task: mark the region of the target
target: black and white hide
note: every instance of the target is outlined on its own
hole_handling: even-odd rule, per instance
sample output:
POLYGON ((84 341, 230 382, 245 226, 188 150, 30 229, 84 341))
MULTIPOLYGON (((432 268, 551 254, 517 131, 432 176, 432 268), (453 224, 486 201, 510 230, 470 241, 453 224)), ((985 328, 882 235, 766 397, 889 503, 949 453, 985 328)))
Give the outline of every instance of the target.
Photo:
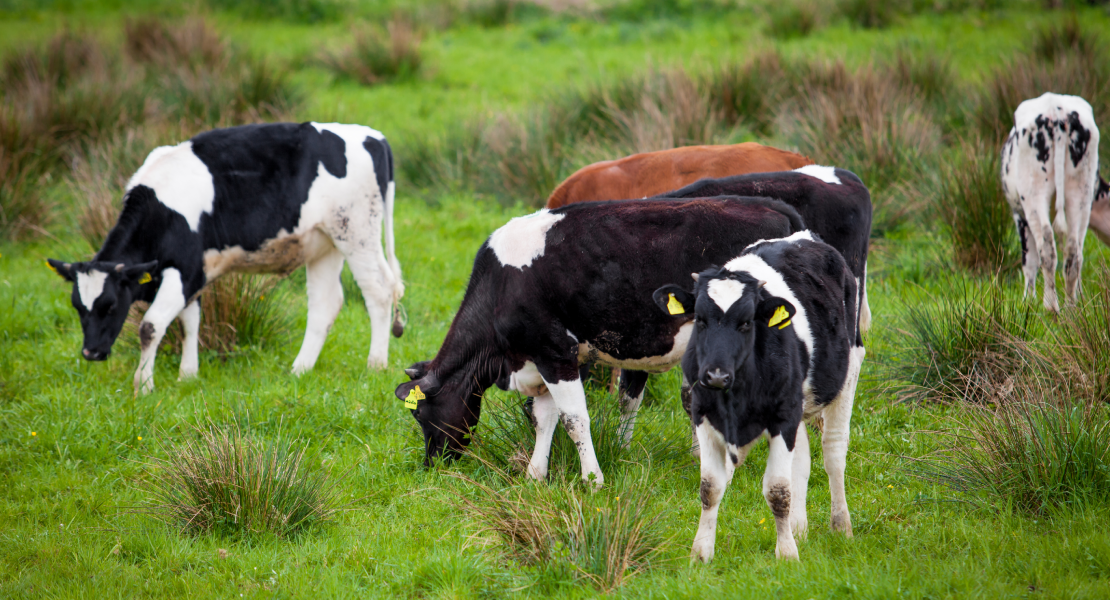
MULTIPOLYGON (((765 199, 714 198, 694 200, 583 202, 514 219, 494 232, 478 251, 465 296, 441 348, 433 360, 417 363, 405 371, 412 380, 396 387, 397 398, 406 399, 425 436, 426 464, 442 454, 454 459, 467 445, 469 431, 478 423, 483 392, 493 384, 534 397, 533 415, 536 428, 536 444, 528 473, 539 480, 547 476, 552 437, 559 420, 579 449, 583 478, 599 486, 604 481, 591 441, 590 420, 578 365, 595 361, 642 373, 667 371, 682 358, 692 327, 692 316, 659 314, 650 294, 662 285, 737 255, 745 246, 760 239, 781 237, 804 227, 795 210, 781 202, 765 199)), ((622 424, 627 432, 634 421, 646 374, 622 404, 622 424)))
POLYGON ((872 205, 869 190, 855 174, 848 170, 820 165, 808 165, 791 171, 746 174, 716 179, 703 179, 683 188, 659 196, 677 198, 723 196, 761 196, 783 201, 796 209, 808 228, 841 253, 854 276, 860 293, 859 330, 862 336, 870 328, 871 314, 866 294, 866 267, 872 221, 872 205))
POLYGON ((853 398, 865 350, 857 341, 857 291, 854 277, 840 253, 806 230, 786 238, 755 243, 720 268, 714 267, 695 275, 694 290, 677 285, 662 286, 653 296, 665 317, 671 297, 696 316, 694 329, 682 365, 685 379, 694 382, 690 415, 700 444, 702 513, 692 550, 693 558, 707 562, 713 558, 719 504, 737 466, 742 464, 756 440, 769 438, 769 454, 763 481, 763 494, 775 518, 777 533, 776 555, 780 558, 798 558, 793 532, 804 538, 807 530, 806 497, 811 455, 804 422, 822 416, 824 423, 822 446, 832 499, 831 528, 851 534, 851 521, 843 487, 853 398))
MULTIPOLYGON (((84 335, 82 356, 89 360, 106 360, 134 300, 151 302, 140 326, 141 359, 133 381, 137 394, 152 391, 156 349, 171 321, 180 316, 185 333, 179 376, 189 378, 198 371, 199 294, 209 282, 230 271, 288 274, 303 264, 307 266, 308 318, 304 341, 292 369, 297 375, 313 368, 330 328, 344 302, 340 276, 345 259, 364 295, 372 326, 368 366, 383 369, 387 363, 391 310, 404 293, 400 266, 395 256, 392 223, 395 186, 391 150, 382 133, 361 125, 306 123, 252 125, 208 131, 178 145, 155 148, 127 185, 122 215, 91 262, 48 261, 52 268, 73 285, 72 303, 79 315, 84 335)), ((394 324, 394 335, 402 333, 399 321, 394 324)))
POLYGON ((1035 297, 1038 268, 1043 276, 1043 305, 1048 311, 1059 312, 1055 280, 1057 261, 1056 241, 1053 231, 1066 238, 1064 250, 1065 291, 1067 305, 1074 305, 1079 297, 1084 238, 1091 216, 1092 204, 1100 190, 1105 206, 1105 188, 1100 186, 1098 171, 1099 131, 1095 123, 1091 106, 1081 97, 1046 93, 1040 97, 1022 102, 1015 112, 1015 125, 1001 151, 1001 176, 1004 193, 1012 210, 1022 247, 1022 260, 1025 282, 1024 295, 1029 298, 1035 297), (1055 221, 1050 223, 1050 202, 1055 194, 1055 221))

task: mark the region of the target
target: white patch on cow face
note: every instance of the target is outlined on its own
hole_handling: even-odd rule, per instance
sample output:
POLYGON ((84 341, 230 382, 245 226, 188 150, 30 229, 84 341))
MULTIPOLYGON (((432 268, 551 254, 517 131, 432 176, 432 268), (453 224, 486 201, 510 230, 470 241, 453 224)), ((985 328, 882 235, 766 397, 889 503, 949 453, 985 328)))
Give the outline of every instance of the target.
MULTIPOLYGON (((799 338, 806 347, 811 363, 809 371, 812 371, 814 341, 805 308, 787 284, 782 275, 763 260, 760 256, 753 254, 744 254, 729 261, 724 268, 734 272, 746 272, 756 279, 766 282, 764 288, 770 295, 788 300, 795 308, 797 313, 791 318, 792 327, 799 338)), ((810 397, 811 384, 809 374, 803 384, 803 393, 810 397)))
POLYGON ((80 299, 85 308, 91 311, 95 300, 101 296, 108 273, 94 269, 86 273, 77 273, 77 285, 80 299))
POLYGON ((493 233, 488 240, 488 245, 503 266, 513 266, 521 269, 532 264, 535 259, 543 256, 546 244, 546 234, 549 229, 566 216, 562 214, 553 214, 546 208, 530 215, 514 218, 493 233))
POLYGON ((192 141, 187 141, 175 146, 157 148, 149 154, 146 160, 128 183, 127 191, 138 185, 144 185, 153 189, 159 201, 185 218, 191 230, 197 231, 201 214, 212 213, 215 193, 212 177, 207 167, 192 150, 192 141))
POLYGON ((715 302, 722 312, 727 312, 732 305, 741 298, 745 287, 743 283, 730 278, 728 279, 715 279, 710 281, 708 285, 708 296, 715 302))
POLYGON ((809 165, 793 170, 795 171, 821 180, 827 183, 841 185, 841 180, 836 176, 834 167, 817 165, 809 165))

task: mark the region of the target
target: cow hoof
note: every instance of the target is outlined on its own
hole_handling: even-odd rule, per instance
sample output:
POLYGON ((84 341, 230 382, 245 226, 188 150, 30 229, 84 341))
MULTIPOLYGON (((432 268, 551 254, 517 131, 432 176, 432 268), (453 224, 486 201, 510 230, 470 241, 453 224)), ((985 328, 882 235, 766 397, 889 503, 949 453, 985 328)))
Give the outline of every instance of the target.
POLYGON ((791 538, 787 543, 781 543, 776 546, 776 558, 783 560, 800 560, 796 544, 791 538))
POLYGON ((846 512, 842 513, 834 513, 831 518, 831 529, 834 531, 839 531, 844 533, 846 537, 851 538, 853 535, 850 514, 846 512))
POLYGON ((696 541, 691 550, 691 563, 697 563, 699 562, 705 564, 711 562, 714 557, 714 548, 712 544, 699 544, 696 541))
POLYGON ((804 541, 807 539, 808 527, 808 522, 806 517, 803 516, 799 518, 791 518, 791 530, 798 540, 804 541))
POLYGON ((367 364, 369 369, 376 370, 385 370, 387 367, 387 361, 383 359, 370 359, 367 364))
POLYGON ((307 372, 312 370, 312 365, 304 365, 296 363, 295 362, 290 372, 295 376, 299 377, 307 372))
POLYGON ((198 371, 196 370, 191 370, 189 371, 180 371, 178 381, 185 381, 197 377, 198 371))

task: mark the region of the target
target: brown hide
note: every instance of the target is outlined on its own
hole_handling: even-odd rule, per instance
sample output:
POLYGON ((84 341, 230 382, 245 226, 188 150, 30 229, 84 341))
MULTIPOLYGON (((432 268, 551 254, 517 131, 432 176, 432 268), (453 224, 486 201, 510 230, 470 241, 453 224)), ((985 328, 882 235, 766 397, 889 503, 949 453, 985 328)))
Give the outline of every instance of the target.
POLYGON ((693 146, 634 155, 616 160, 598 162, 582 168, 560 184, 547 200, 546 207, 551 209, 582 201, 628 199, 639 199, 678 189, 704 178, 717 178, 752 173, 786 171, 814 164, 808 157, 751 142, 733 145, 693 146))
POLYGON ((1110 246, 1110 198, 1104 196, 1097 197, 1092 206, 1089 223, 1089 230, 1095 233, 1098 238, 1105 244, 1110 246))

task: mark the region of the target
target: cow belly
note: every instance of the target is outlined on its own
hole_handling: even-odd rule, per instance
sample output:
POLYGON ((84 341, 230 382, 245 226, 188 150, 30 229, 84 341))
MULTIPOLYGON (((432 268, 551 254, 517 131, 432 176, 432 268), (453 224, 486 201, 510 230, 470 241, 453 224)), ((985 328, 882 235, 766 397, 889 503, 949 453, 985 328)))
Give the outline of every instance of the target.
POLYGON ((204 252, 204 268, 206 279, 211 281, 228 272, 271 273, 286 275, 329 250, 333 247, 329 238, 317 229, 311 229, 305 232, 289 234, 283 231, 279 236, 266 242, 257 250, 247 251, 240 246, 226 247, 222 250, 210 249, 204 252))
POLYGON ((688 344, 692 331, 693 323, 686 323, 680 327, 673 339, 671 350, 663 355, 634 358, 617 358, 599 349, 588 342, 579 344, 579 362, 583 364, 590 362, 598 362, 609 366, 632 370, 656 373, 661 373, 667 371, 680 362, 688 344))

